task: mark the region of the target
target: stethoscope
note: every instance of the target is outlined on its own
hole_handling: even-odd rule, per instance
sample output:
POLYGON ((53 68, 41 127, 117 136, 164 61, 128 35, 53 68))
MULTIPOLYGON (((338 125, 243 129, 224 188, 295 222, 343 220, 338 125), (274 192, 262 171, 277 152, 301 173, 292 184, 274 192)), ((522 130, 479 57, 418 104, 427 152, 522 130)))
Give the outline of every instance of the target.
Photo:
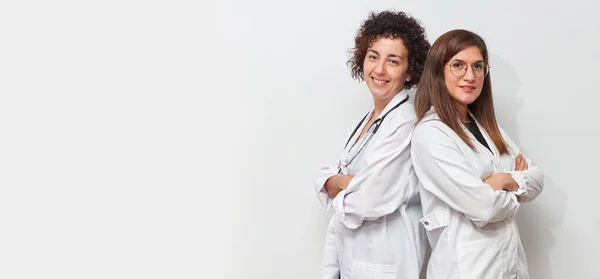
MULTIPOLYGON (((338 170, 338 174, 348 174, 348 167, 367 145, 379 129, 386 116, 391 112, 407 101, 408 101, 408 97, 407 97, 393 107, 381 117, 375 120, 369 128, 367 132, 357 148, 351 148, 347 155, 343 159, 339 161, 338 170)), ((366 119, 370 113, 369 111, 362 119, 355 128, 349 138, 344 148, 346 149, 351 140, 366 119)))

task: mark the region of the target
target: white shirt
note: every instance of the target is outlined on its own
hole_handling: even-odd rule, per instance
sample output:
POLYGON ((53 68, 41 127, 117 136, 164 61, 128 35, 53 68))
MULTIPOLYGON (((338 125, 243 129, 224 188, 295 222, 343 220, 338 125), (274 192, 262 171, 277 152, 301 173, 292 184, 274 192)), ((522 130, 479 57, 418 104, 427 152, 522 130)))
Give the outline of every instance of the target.
MULTIPOLYGON (((342 152, 339 159, 321 169, 316 180, 316 190, 318 198, 327 209, 331 208, 335 211, 328 229, 323 266, 323 278, 336 278, 339 271, 342 279, 351 278, 418 278, 423 263, 426 244, 425 233, 419 222, 422 215, 418 193, 417 183, 410 157, 410 138, 416 119, 413 105, 408 101, 389 113, 382 122, 376 134, 369 135, 371 130, 358 141, 356 140, 373 111, 365 119, 342 152), (323 187, 328 178, 339 173, 341 168, 341 174, 354 175, 347 188, 339 193, 333 200, 329 198, 323 187)), ((399 92, 389 103, 381 113, 380 117, 386 114, 393 107, 408 97, 405 92, 399 92)))
POLYGON ((477 124, 492 152, 476 140, 467 128, 462 127, 475 147, 475 152, 447 126, 443 123, 433 109, 416 126, 412 136, 412 159, 419 181, 421 198, 424 216, 421 221, 425 227, 432 250, 427 269, 427 279, 505 279, 514 278, 525 279, 529 278, 526 258, 515 219, 519 206, 516 196, 520 195, 520 202, 530 201, 536 198, 543 188, 543 173, 527 157, 528 171, 515 171, 515 159, 519 152, 518 148, 500 127, 501 134, 508 146, 509 154, 501 156, 487 133, 479 123, 477 124), (496 191, 482 181, 498 172, 506 172, 511 174, 519 186, 518 192, 496 191))

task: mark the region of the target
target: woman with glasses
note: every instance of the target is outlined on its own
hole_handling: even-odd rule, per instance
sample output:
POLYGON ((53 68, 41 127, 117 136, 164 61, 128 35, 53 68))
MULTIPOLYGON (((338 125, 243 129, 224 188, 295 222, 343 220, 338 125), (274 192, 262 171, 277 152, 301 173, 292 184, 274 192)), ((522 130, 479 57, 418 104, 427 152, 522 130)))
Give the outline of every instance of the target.
POLYGON ((352 58, 348 61, 354 78, 365 82, 373 99, 373 108, 353 125, 344 141, 339 158, 321 169, 316 179, 317 196, 323 205, 334 210, 327 233, 323 262, 323 278, 411 278, 418 279, 424 260, 424 252, 426 245, 425 233, 419 222, 422 214, 418 198, 417 184, 410 158, 410 135, 416 120, 414 108, 410 102, 406 91, 418 83, 430 44, 427 40, 423 29, 417 20, 401 12, 384 11, 372 14, 362 25, 357 34, 352 58))
POLYGON ((435 41, 428 56, 415 99, 415 106, 418 122, 413 132, 411 150, 414 167, 419 181, 421 198, 424 216, 421 221, 426 230, 432 251, 427 270, 427 279, 466 279, 529 278, 526 259, 515 219, 519 204, 535 199, 543 189, 543 173, 526 157, 520 153, 519 149, 497 123, 494 110, 486 44, 480 36, 465 30, 453 30, 444 34, 435 41))

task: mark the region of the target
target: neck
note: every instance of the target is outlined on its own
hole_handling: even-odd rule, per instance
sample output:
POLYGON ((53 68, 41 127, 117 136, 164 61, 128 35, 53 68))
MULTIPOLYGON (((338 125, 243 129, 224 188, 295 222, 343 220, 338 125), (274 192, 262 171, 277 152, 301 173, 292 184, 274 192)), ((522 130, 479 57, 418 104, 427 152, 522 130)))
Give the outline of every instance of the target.
POLYGON ((386 99, 374 99, 374 116, 377 117, 378 117, 385 108, 394 97, 395 95, 391 97, 386 99))
POLYGON ((386 100, 388 101, 381 101, 377 102, 377 100, 374 104, 374 109, 373 114, 374 118, 377 118, 385 108, 389 102, 391 100, 386 100))
POLYGON ((462 104, 457 104, 456 109, 457 107, 458 115, 459 119, 464 123, 468 122, 469 120, 467 110, 467 106, 462 104))

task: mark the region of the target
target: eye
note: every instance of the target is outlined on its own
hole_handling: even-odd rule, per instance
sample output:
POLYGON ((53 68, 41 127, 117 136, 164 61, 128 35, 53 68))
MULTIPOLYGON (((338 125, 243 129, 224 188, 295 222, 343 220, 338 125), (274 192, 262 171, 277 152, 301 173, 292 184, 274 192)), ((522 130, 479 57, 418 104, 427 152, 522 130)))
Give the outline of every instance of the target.
POLYGON ((474 69, 480 70, 484 68, 484 67, 483 63, 478 63, 473 65, 474 69))
POLYGON ((371 60, 375 60, 378 58, 374 55, 368 55, 368 59, 371 60))
POLYGON ((467 66, 466 65, 464 62, 460 61, 456 61, 452 63, 451 66, 456 69, 463 69, 467 66))
POLYGON ((400 63, 398 61, 394 60, 389 60, 389 63, 392 65, 397 65, 400 63))

